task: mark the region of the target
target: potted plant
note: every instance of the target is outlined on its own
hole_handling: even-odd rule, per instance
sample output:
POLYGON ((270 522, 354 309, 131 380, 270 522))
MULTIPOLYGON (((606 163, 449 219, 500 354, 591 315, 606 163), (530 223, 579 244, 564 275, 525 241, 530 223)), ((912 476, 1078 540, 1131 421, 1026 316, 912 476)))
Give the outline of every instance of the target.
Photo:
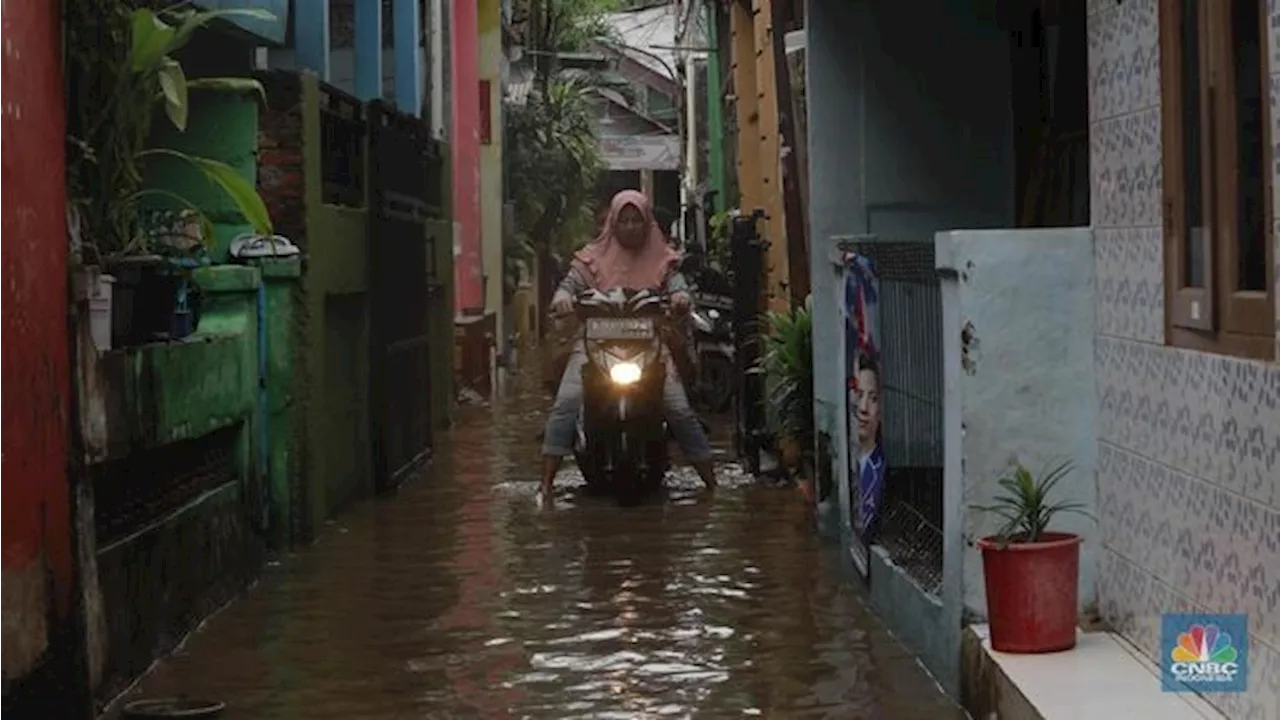
POLYGON ((270 14, 255 10, 198 11, 179 5, 161 11, 133 7, 122 0, 87 0, 67 5, 67 25, 69 118, 68 185, 86 272, 97 276, 99 267, 114 276, 113 334, 116 344, 144 342, 156 334, 168 334, 170 319, 136 323, 128 308, 148 308, 171 301, 153 294, 172 294, 175 282, 152 282, 156 273, 169 276, 182 273, 182 264, 174 265, 156 250, 156 235, 171 234, 146 220, 155 211, 185 211, 204 243, 213 240, 212 224, 197 205, 171 190, 148 186, 144 178, 155 163, 182 162, 227 195, 256 233, 271 234, 270 217, 252 182, 225 163, 152 144, 152 120, 162 111, 176 130, 185 131, 190 111, 189 96, 196 91, 265 92, 255 79, 222 77, 188 79, 174 54, 184 47, 198 30, 218 18, 235 13, 270 19, 270 14))
POLYGON ((799 471, 800 488, 808 500, 812 500, 812 460, 814 433, 812 320, 811 312, 806 306, 794 307, 787 313, 770 312, 765 316, 768 329, 763 360, 763 368, 769 381, 768 401, 776 413, 780 431, 779 449, 784 467, 799 471))
POLYGON ((1070 501, 1050 502, 1051 491, 1073 470, 1070 462, 1063 462, 1038 477, 1017 461, 998 482, 1003 491, 991 504, 974 508, 1000 516, 1003 522, 998 531, 977 541, 982 555, 991 643, 993 650, 1016 653, 1042 653, 1071 649, 1076 643, 1080 536, 1048 529, 1054 518, 1063 512, 1088 515, 1082 503, 1070 501))

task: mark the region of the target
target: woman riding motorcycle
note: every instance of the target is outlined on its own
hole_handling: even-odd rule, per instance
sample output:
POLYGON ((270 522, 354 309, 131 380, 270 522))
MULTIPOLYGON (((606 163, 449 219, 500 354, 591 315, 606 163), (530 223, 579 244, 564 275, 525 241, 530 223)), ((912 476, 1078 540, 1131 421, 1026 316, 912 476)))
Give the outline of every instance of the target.
MULTIPOLYGON (((572 313, 576 296, 590 289, 605 291, 619 288, 635 290, 660 288, 667 293, 672 309, 683 312, 691 307, 687 281, 677 270, 681 255, 669 247, 654 218, 651 204, 647 196, 635 190, 625 190, 614 196, 601 234, 591 243, 576 253, 568 273, 552 298, 551 312, 559 317, 572 313)), ((555 477, 565 456, 572 452, 583 394, 582 371, 586 358, 583 344, 580 339, 575 344, 562 377, 554 404, 549 414, 544 435, 541 488, 544 499, 550 499, 555 477)), ((710 444, 673 366, 669 351, 663 351, 667 368, 664 391, 665 416, 671 431, 686 457, 709 489, 716 485, 710 444)))

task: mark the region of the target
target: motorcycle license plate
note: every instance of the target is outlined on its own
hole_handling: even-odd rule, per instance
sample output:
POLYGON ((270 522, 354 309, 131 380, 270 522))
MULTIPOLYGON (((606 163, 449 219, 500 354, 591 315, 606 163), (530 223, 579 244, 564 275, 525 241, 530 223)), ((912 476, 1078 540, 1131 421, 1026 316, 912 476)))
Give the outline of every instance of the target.
POLYGON ((587 318, 586 333, 587 339, 594 340, 644 340, 653 338, 655 334, 655 326, 653 318, 587 318))
POLYGON ((728 311, 733 309, 733 299, 727 296, 711 293, 697 292, 694 296, 695 303, 702 307, 715 308, 719 310, 728 311))

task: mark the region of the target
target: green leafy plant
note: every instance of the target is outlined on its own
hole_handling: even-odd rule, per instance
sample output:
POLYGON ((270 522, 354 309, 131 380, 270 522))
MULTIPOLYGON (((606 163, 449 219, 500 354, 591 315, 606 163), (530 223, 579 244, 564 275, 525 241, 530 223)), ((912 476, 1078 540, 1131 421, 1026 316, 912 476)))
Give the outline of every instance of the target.
POLYGON ((708 257, 710 264, 718 269, 724 270, 730 266, 731 254, 730 227, 731 229, 732 213, 728 210, 722 210, 712 215, 708 221, 710 231, 708 239, 708 257))
POLYGON ((557 251, 565 255, 580 246, 594 231, 593 195, 602 166, 593 126, 588 83, 575 79, 554 81, 545 96, 533 92, 523 104, 509 104, 505 111, 507 136, 505 153, 508 163, 507 177, 515 206, 516 226, 521 230, 510 244, 515 251, 526 256, 557 251))
POLYGON ((158 11, 115 0, 78 0, 67 5, 67 36, 69 115, 69 181, 71 200, 79 213, 86 240, 102 259, 146 251, 149 242, 142 218, 147 205, 168 205, 193 212, 197 217, 206 243, 212 238, 211 223, 193 202, 169 190, 143 187, 145 167, 150 160, 165 157, 185 163, 225 193, 256 232, 270 235, 272 221, 252 182, 225 163, 167 148, 149 147, 153 117, 160 108, 178 131, 185 131, 190 115, 190 94, 193 89, 233 92, 253 92, 265 97, 263 87, 254 79, 226 77, 188 79, 174 54, 186 46, 197 31, 217 19, 237 14, 268 20, 272 14, 257 10, 198 11, 181 5, 158 11))
POLYGON ((770 381, 769 402, 776 408, 782 432, 797 441, 803 450, 811 448, 814 435, 812 315, 806 307, 794 307, 787 313, 770 312, 766 314, 767 332, 762 367, 770 381))
POLYGON ((1049 502, 1049 498, 1056 485, 1073 470, 1073 465, 1069 460, 1057 465, 1037 477, 1021 463, 1015 461, 1010 468, 997 482, 1004 492, 996 496, 990 505, 974 505, 974 509, 995 514, 1004 521, 994 536, 1003 544, 1039 542, 1055 516, 1064 513, 1075 513, 1090 516, 1083 503, 1072 501, 1049 502))

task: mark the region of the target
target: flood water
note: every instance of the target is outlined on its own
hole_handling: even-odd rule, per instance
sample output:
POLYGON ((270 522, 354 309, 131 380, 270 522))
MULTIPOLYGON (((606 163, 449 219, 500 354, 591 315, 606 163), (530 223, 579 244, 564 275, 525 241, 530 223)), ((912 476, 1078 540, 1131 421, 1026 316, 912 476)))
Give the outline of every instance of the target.
POLYGON ((536 501, 538 433, 547 401, 535 383, 525 377, 499 407, 463 409, 457 429, 438 440, 439 454, 430 470, 394 495, 363 504, 329 523, 315 546, 273 562, 256 588, 208 621, 129 696, 184 696, 226 701, 228 718, 718 718, 947 719, 964 717, 867 609, 854 585, 841 577, 831 552, 817 541, 797 492, 757 485, 727 464, 715 496, 703 495, 692 472, 676 473, 667 500, 634 509, 576 496, 571 469, 561 473, 562 494, 551 511, 536 501))

